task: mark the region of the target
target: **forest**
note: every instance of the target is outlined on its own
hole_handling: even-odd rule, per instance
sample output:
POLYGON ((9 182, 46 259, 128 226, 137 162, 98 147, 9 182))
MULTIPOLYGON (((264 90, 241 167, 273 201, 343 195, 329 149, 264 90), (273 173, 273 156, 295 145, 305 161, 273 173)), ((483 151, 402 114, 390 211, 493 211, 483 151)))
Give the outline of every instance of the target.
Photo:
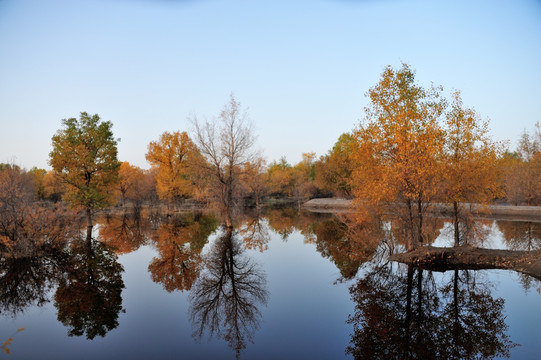
POLYGON ((256 135, 248 114, 233 95, 215 119, 202 121, 196 117, 189 118, 195 129, 191 134, 181 130, 166 129, 159 138, 147 144, 146 159, 151 168, 143 169, 117 158, 117 143, 111 121, 102 121, 98 114, 80 113, 79 118, 62 119, 61 127, 52 137, 52 149, 49 155, 50 170, 35 168, 27 170, 15 164, 0 164, 0 250, 10 249, 22 238, 29 239, 38 234, 44 223, 57 224, 51 231, 61 232, 62 225, 74 219, 85 219, 90 238, 95 213, 103 209, 139 211, 146 206, 160 206, 164 211, 177 212, 183 209, 208 208, 218 210, 229 227, 241 207, 291 203, 300 204, 312 198, 341 197, 356 200, 360 222, 391 209, 405 229, 408 249, 417 248, 429 236, 426 218, 439 203, 450 206, 455 228, 455 245, 461 244, 471 222, 468 204, 541 205, 541 129, 539 123, 533 128, 525 130, 515 150, 491 138, 488 120, 463 103, 459 90, 446 97, 442 87, 433 86, 426 88, 416 82, 415 72, 408 64, 396 68, 386 67, 378 83, 368 90, 369 105, 365 108, 363 120, 348 133, 342 134, 328 153, 318 158, 315 153, 305 152, 298 164, 289 164, 285 157, 269 162, 254 150, 256 135))

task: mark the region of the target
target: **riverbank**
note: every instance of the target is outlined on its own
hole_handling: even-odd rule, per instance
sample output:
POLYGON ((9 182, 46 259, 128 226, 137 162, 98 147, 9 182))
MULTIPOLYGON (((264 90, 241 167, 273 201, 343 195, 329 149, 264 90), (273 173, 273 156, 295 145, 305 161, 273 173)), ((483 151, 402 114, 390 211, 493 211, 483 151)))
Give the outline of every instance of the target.
MULTIPOLYGON (((469 204, 473 213, 478 217, 500 220, 513 220, 537 222, 541 222, 541 206, 524 206, 502 205, 489 205, 469 204)), ((310 200, 304 203, 303 207, 311 211, 318 212, 344 212, 353 211, 355 207, 354 200, 339 198, 320 198, 310 200)), ((452 207, 444 204, 434 204, 432 211, 435 215, 444 217, 452 215, 452 207)))

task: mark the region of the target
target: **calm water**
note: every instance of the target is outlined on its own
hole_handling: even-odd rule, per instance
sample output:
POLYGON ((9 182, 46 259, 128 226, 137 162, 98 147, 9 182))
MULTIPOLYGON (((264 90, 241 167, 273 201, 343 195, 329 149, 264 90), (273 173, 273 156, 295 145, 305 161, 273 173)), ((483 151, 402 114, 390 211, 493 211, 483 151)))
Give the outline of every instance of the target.
MULTIPOLYGON (((11 338, 9 359, 174 359, 223 359, 239 357, 245 359, 309 359, 434 357, 538 359, 541 348, 541 284, 533 278, 503 270, 429 272, 385 261, 388 247, 376 245, 346 222, 325 214, 300 214, 291 209, 269 211, 258 217, 243 216, 234 232, 229 232, 212 216, 187 216, 175 219, 144 218, 137 222, 129 218, 115 218, 100 223, 98 240, 91 245, 52 251, 17 260, 3 258, 1 263, 0 340, 11 338)), ((487 234, 481 245, 495 248, 540 249, 540 224, 485 221, 482 226, 487 234)), ((441 222, 435 244, 450 244, 449 226, 441 222)), ((9 357, 2 350, 0 357, 9 357)))

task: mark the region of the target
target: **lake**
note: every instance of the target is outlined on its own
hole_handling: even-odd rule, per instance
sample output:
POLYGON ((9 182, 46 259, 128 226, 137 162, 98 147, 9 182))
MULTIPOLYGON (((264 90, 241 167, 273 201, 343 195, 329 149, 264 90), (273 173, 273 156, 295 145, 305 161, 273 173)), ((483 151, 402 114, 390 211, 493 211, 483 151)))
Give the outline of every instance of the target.
MULTIPOLYGON (((224 228, 215 216, 206 213, 167 217, 151 214, 140 218, 113 216, 101 220, 95 228, 95 239, 91 244, 75 241, 65 248, 47 248, 19 258, 1 257, 0 340, 13 339, 7 346, 11 354, 0 352, 0 356, 12 359, 229 359, 330 359, 353 358, 366 359, 397 358, 495 358, 538 359, 541 348, 541 283, 534 278, 511 271, 499 270, 464 270, 433 272, 386 261, 390 248, 399 249, 401 244, 377 243, 342 217, 284 209, 267 209, 261 214, 243 214, 234 229, 224 228)), ((541 249, 541 223, 483 220, 484 238, 476 245, 494 248, 519 249, 541 249)), ((432 241, 439 246, 453 244, 449 225, 442 219, 432 241)))

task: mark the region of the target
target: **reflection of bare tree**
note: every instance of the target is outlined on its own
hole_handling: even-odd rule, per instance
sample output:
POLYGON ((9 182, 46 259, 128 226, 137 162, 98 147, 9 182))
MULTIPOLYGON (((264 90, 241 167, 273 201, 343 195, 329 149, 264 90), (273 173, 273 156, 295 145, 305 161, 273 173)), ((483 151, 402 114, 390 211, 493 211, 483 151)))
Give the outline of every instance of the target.
POLYGON ((500 298, 493 298, 490 293, 488 284, 483 284, 469 271, 456 271, 449 284, 437 289, 430 272, 409 266, 407 273, 402 273, 388 265, 375 268, 350 289, 354 301, 356 305, 354 314, 349 317, 348 323, 353 324, 354 332, 351 337, 351 344, 345 351, 356 359, 487 359, 510 356, 510 348, 514 346, 505 332, 508 330, 503 313, 504 301, 500 298))
POLYGON ((243 240, 247 249, 256 249, 262 252, 268 249, 268 243, 270 239, 269 229, 267 225, 261 215, 259 208, 255 213, 248 217, 243 223, 239 230, 239 233, 243 240))
POLYGON ((266 305, 268 296, 266 288, 266 276, 257 264, 243 254, 245 249, 232 227, 225 227, 223 235, 218 238, 204 258, 204 267, 199 278, 193 287, 190 295, 191 309, 190 308, 192 322, 195 329, 194 337, 201 339, 207 329, 211 337, 215 334, 228 342, 230 347, 235 350, 238 358, 242 349, 246 348, 247 341, 253 341, 254 333, 258 329, 261 316, 260 305, 266 305))
POLYGON ((56 307, 58 311, 58 320, 69 328, 68 335, 82 336, 85 332, 88 339, 92 339, 98 335, 103 337, 109 331, 117 327, 119 313, 122 309, 122 300, 121 293, 124 286, 122 278, 123 267, 117 262, 117 258, 112 251, 103 244, 93 240, 91 243, 77 244, 73 246, 69 262, 66 266, 66 276, 61 281, 54 297, 56 307))

